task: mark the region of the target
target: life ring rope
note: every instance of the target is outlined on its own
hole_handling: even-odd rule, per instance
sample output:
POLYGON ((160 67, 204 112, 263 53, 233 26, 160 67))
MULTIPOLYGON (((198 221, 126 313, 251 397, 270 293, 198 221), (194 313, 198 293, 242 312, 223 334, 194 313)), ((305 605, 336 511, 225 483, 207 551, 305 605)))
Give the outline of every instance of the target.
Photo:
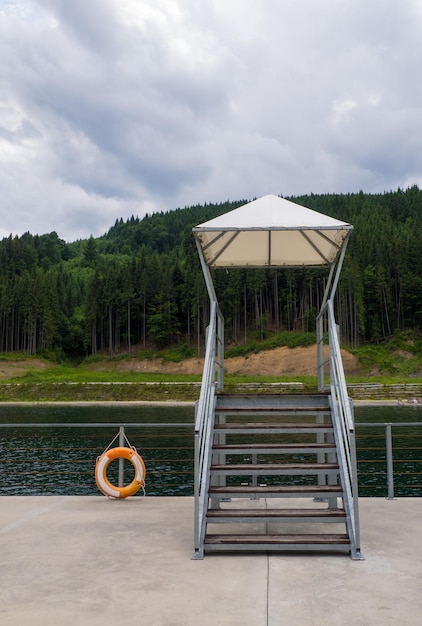
POLYGON ((104 495, 114 498, 125 498, 135 494, 142 488, 145 496, 144 486, 146 471, 144 461, 137 451, 135 447, 131 446, 126 436, 125 437, 128 447, 121 446, 111 447, 114 442, 120 433, 118 433, 111 443, 97 459, 95 471, 95 475, 97 486, 104 495), (122 487, 113 485, 107 478, 107 469, 111 462, 117 459, 126 459, 131 463, 135 471, 134 478, 130 484, 122 487))
MULTIPOLYGON (((115 441, 122 436, 123 436, 124 440, 126 443, 128 448, 130 448, 136 451, 136 447, 132 446, 128 439, 124 430, 122 430, 117 433, 110 443, 105 449, 102 454, 97 457, 97 460, 112 447, 115 441)), ((120 442, 119 445, 120 447, 120 442)))

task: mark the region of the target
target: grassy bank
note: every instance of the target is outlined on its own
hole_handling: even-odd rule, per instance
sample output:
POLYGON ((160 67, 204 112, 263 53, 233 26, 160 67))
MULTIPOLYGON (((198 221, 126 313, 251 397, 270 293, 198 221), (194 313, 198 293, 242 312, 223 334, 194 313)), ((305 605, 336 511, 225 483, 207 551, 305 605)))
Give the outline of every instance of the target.
MULTIPOLYGON (((144 401, 195 401, 199 398, 201 381, 199 376, 162 374, 93 372, 60 366, 42 370, 31 371, 24 375, 0 382, 0 402, 77 402, 119 401, 123 402, 144 401)), ((369 379, 364 377, 347 377, 349 395, 353 398, 372 400, 422 398, 422 378, 383 376, 369 379)), ((284 393, 301 391, 314 392, 317 388, 316 377, 308 376, 263 377, 225 376, 225 391, 233 393, 257 393, 261 392, 284 393)))
MULTIPOLYGON (((80 367, 51 366, 46 369, 31 368, 26 374, 0 381, 0 402, 89 401, 194 401, 199 398, 201 381, 201 376, 150 373, 94 371, 80 367)), ((270 390, 274 384, 277 389, 284 391, 297 388, 296 383, 301 383, 301 388, 311 391, 316 389, 316 377, 263 377, 225 376, 225 389, 229 392, 243 391, 249 384, 254 386, 247 391, 253 393, 265 388, 270 390), (260 387, 255 387, 258 381, 260 387)))
MULTIPOLYGON (((105 355, 87 359, 81 363, 55 363, 49 360, 22 354, 8 353, 0 355, 0 402, 91 401, 193 401, 199 398, 201 374, 169 373, 167 365, 172 362, 180 364, 178 371, 183 372, 183 362, 192 355, 181 349, 171 351, 155 352, 141 350, 111 358, 105 355), (160 372, 148 372, 148 359, 158 359, 160 372), (133 371, 133 364, 142 361, 147 370, 133 371), (123 371, 122 362, 128 370, 123 371)), ((368 398, 393 397, 422 396, 419 389, 422 384, 422 337, 407 331, 398 333, 379 345, 363 346, 356 350, 350 350, 359 364, 359 376, 346 376, 352 398, 365 389, 368 398)), ((259 342, 254 335, 242 346, 232 346, 226 350, 226 358, 241 357, 248 359, 250 355, 283 346, 299 350, 313 344, 315 336, 309 333, 269 333, 271 334, 259 342)), ((282 376, 261 376, 259 371, 255 376, 225 375, 225 389, 231 392, 244 391, 246 385, 259 383, 262 389, 268 390, 270 384, 275 392, 286 392, 292 383, 301 383, 301 390, 316 391, 316 376, 304 376, 293 374, 282 376)), ((249 392, 260 391, 255 385, 249 392)))
POLYGON ((92 383, 88 382, 66 383, 22 383, 0 384, 0 402, 82 402, 115 401, 127 402, 136 401, 195 401, 199 396, 199 384, 179 383, 174 384, 160 383, 92 383))

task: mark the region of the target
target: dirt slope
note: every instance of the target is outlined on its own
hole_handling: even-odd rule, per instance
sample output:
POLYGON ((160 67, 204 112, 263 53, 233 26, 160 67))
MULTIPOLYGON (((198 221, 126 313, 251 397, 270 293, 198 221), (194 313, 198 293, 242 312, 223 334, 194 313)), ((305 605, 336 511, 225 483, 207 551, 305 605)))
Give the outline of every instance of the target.
MULTIPOLYGON (((249 376, 312 375, 316 375, 316 346, 293 348, 281 347, 251 355, 246 358, 242 357, 229 358, 225 360, 225 369, 227 373, 249 376)), ((132 359, 116 363, 115 370, 120 371, 134 371, 188 374, 202 374, 203 359, 192 358, 179 363, 162 363, 160 359, 152 360, 142 360, 132 359)), ((346 375, 359 375, 359 370, 356 358, 346 351, 341 351, 346 375)), ((103 363, 100 369, 107 367, 103 363)))
MULTIPOLYGON (((225 369, 228 374, 251 376, 316 375, 316 349, 315 346, 290 349, 285 346, 245 357, 230 358, 225 360, 225 369)), ((106 359, 92 364, 89 368, 95 371, 126 371, 160 373, 202 375, 203 359, 191 358, 179 363, 163 363, 161 359, 143 360, 133 358, 122 361, 110 361, 106 359)), ((35 358, 27 360, 11 361, 0 361, 0 379, 5 379, 25 374, 30 369, 45 369, 49 365, 44 361, 35 358)), ((356 358, 346 351, 342 351, 343 362, 346 375, 359 375, 359 370, 356 358)))
POLYGON ((32 359, 12 361, 7 360, 3 361, 0 361, 0 379, 12 378, 18 376, 24 375, 28 370, 33 369, 44 369, 48 366, 47 362, 34 358, 32 359))

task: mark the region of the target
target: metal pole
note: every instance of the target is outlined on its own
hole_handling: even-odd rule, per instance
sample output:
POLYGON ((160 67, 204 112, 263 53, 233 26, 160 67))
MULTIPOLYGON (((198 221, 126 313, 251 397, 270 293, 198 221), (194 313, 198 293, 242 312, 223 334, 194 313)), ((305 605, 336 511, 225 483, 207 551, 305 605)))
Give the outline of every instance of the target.
POLYGON ((317 318, 317 364, 318 386, 318 391, 324 391, 324 349, 323 326, 323 317, 321 316, 317 318))
MULTIPOLYGON (((118 483, 118 485, 121 489, 124 485, 124 459, 119 457, 118 483)), ((125 437, 125 431, 124 426, 120 426, 119 431, 119 447, 124 447, 125 437)))
POLYGON ((217 340, 218 344, 217 346, 218 366, 217 387, 218 391, 224 391, 224 320, 218 306, 216 307, 217 321, 217 340))
POLYGON ((208 266, 205 259, 200 242, 195 236, 195 240, 199 256, 204 277, 209 297, 210 300, 217 303, 217 298, 209 267, 208 266))
POLYGON ((200 490, 199 463, 199 433, 195 431, 194 444, 195 445, 194 452, 194 554, 199 552, 199 545, 200 541, 199 536, 199 530, 200 526, 199 521, 199 504, 200 490))
POLYGON ((394 481, 393 464, 392 441, 392 436, 391 425, 389 422, 386 426, 386 451, 387 473, 388 495, 387 500, 394 500, 394 481))
MULTIPOLYGON (((354 528, 356 549, 360 552, 360 521, 359 517, 358 494, 357 462, 356 453, 356 446, 355 433, 354 430, 350 433, 350 453, 351 459, 352 481, 353 510, 354 514, 354 528)), ((353 406, 351 401, 350 402, 352 415, 353 417, 353 406)))
POLYGON ((328 299, 329 299, 329 295, 331 287, 332 280, 335 268, 335 262, 331 264, 329 274, 326 285, 320 309, 319 318, 322 314, 322 312, 328 299))
POLYGON ((330 295, 330 300, 334 301, 335 294, 336 292, 339 279, 345 255, 350 234, 350 231, 344 240, 340 255, 337 264, 336 272, 330 295))

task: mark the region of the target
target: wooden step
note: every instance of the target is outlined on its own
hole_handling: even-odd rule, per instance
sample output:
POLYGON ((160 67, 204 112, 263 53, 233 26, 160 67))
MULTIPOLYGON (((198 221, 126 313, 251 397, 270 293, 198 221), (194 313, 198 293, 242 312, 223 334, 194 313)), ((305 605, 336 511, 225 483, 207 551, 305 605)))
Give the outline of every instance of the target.
POLYGON ((272 454, 281 453, 294 454, 298 453, 302 454, 323 452, 321 453, 329 453, 336 449, 335 443, 272 443, 261 444, 249 443, 241 443, 239 444, 223 444, 225 445, 216 444, 212 447, 214 452, 229 454, 255 453, 260 454, 272 454))
POLYGON ((329 411, 329 405, 328 394, 324 392, 312 394, 301 393, 285 394, 274 393, 240 394, 218 394, 216 398, 216 408, 217 412, 227 414, 231 412, 242 411, 277 411, 281 412, 286 411, 297 410, 300 412, 310 411, 309 412, 329 411))
MULTIPOLYGON (((217 402, 225 402, 236 401, 240 398, 244 399, 265 398, 265 399, 272 398, 280 402, 280 393, 276 392, 250 393, 245 392, 241 393, 233 393, 225 391, 216 392, 217 402)), ((299 391, 287 392, 282 394, 282 398, 286 400, 298 399, 303 402, 303 399, 311 400, 315 402, 318 401, 327 402, 330 392, 326 390, 320 391, 307 392, 299 391)))
POLYGON ((338 473, 339 467, 337 463, 290 463, 286 464, 272 463, 257 464, 253 463, 247 464, 215 464, 211 465, 211 472, 215 474, 226 475, 250 475, 254 474, 261 475, 306 475, 329 474, 338 473))
POLYGON ((330 522, 339 523, 344 522, 346 518, 346 512, 342 509, 315 508, 311 509, 229 509, 209 509, 207 512, 207 521, 210 523, 220 523, 233 522, 252 523, 261 522, 266 523, 307 521, 316 523, 323 522, 330 522))
POLYGON ((253 543, 268 543, 281 544, 292 543, 305 545, 310 543, 329 544, 351 544, 347 534, 302 534, 298 535, 294 534, 284 535, 280 534, 266 535, 243 534, 235 535, 227 534, 223 535, 215 534, 208 534, 205 538, 205 543, 240 543, 244 544, 253 543))
POLYGON ((248 498, 255 497, 306 497, 313 498, 336 497, 341 497, 343 492, 341 486, 337 485, 273 485, 257 486, 231 485, 229 486, 210 486, 208 492, 209 496, 221 498, 240 497, 248 498))
POLYGON ((329 433, 333 432, 333 426, 330 424, 304 423, 297 424, 291 423, 287 424, 275 423, 248 423, 237 423, 215 424, 214 428, 214 432, 219 433, 243 433, 258 434, 277 433, 282 434, 305 433, 329 433))
POLYGON ((302 546, 305 548, 312 545, 317 546, 350 546, 350 541, 347 534, 290 534, 286 535, 278 534, 267 534, 263 535, 245 534, 232 535, 230 534, 207 534, 204 541, 205 545, 224 546, 247 546, 251 548, 254 546, 258 549, 263 549, 265 545, 272 549, 272 546, 281 546, 286 547, 290 545, 295 547, 302 546))
POLYGON ((328 406, 278 406, 253 405, 249 406, 240 406, 227 408, 221 407, 216 407, 215 410, 216 415, 222 414, 226 415, 251 415, 264 414, 287 415, 303 415, 326 414, 328 415, 332 412, 328 406))

